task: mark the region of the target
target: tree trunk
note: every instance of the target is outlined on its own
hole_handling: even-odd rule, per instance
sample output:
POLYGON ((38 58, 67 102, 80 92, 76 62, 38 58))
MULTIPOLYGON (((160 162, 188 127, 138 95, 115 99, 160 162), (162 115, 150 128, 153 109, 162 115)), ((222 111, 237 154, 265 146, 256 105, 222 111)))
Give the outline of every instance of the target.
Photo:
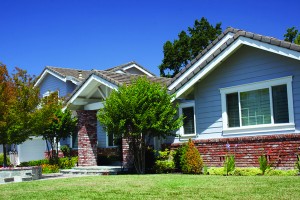
POLYGON ((6 144, 3 144, 3 167, 7 167, 7 153, 6 144))

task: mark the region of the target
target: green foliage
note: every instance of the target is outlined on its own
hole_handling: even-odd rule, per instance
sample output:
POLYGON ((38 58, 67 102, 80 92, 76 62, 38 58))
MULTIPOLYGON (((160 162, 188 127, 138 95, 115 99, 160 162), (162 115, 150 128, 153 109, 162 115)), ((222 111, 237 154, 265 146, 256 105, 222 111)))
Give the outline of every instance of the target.
POLYGON ((214 26, 209 23, 206 18, 202 17, 200 21, 196 20, 193 27, 188 27, 188 34, 184 31, 180 32, 177 39, 172 42, 168 41, 164 44, 163 49, 164 57, 162 63, 159 67, 160 71, 160 75, 164 77, 173 77, 203 50, 214 40, 215 40, 222 31, 221 27, 221 23, 219 23, 214 26))
POLYGON ((203 165, 203 161, 198 150, 194 145, 193 141, 190 139, 189 139, 186 149, 183 153, 180 160, 181 168, 181 169, 183 173, 192 174, 200 174, 202 171, 203 165))
POLYGON ((238 176, 251 176, 262 175, 262 173, 260 169, 256 168, 235 168, 234 173, 233 171, 233 175, 238 176))
POLYGON ((53 160, 53 156, 58 158, 58 144, 61 139, 64 139, 72 135, 76 128, 77 118, 72 116, 71 111, 67 108, 63 111, 62 99, 58 99, 58 93, 53 91, 49 96, 45 97, 41 100, 40 108, 36 114, 37 123, 35 125, 35 131, 37 135, 42 135, 43 139, 47 140, 47 148, 49 153, 49 157, 53 160), (50 153, 50 151, 51 150, 54 152, 50 153))
POLYGON ((155 167, 156 173, 168 173, 173 172, 175 168, 174 157, 175 151, 171 150, 170 150, 166 148, 164 151, 158 151, 158 155, 155 162, 155 167))
MULTIPOLYGON (((4 157, 3 153, 0 153, 0 167, 2 167, 4 162, 4 157)), ((7 159, 7 165, 10 165, 10 161, 8 156, 7 159)))
POLYGON ((286 170, 272 169, 268 169, 265 171, 265 175, 268 176, 294 176, 298 175, 298 171, 294 169, 295 170, 286 170))
POLYGON ((297 156, 297 160, 295 164, 295 168, 298 169, 298 170, 300 174, 300 157, 298 154, 297 156))
POLYGON ((232 174, 235 169, 235 156, 233 155, 226 155, 225 157, 224 166, 224 170, 227 176, 231 174, 232 174))
POLYGON ((71 149, 70 148, 68 145, 67 145, 62 145, 60 148, 60 149, 63 153, 65 158, 66 157, 70 156, 71 149))
POLYGON ((124 85, 119 87, 118 91, 113 91, 108 98, 107 98, 103 108, 99 110, 97 117, 104 129, 109 134, 114 134, 114 138, 124 138, 128 139, 129 149, 134 157, 134 164, 135 168, 138 173, 145 173, 145 152, 148 145, 146 142, 147 139, 155 137, 160 137, 165 138, 166 136, 173 135, 173 131, 179 128, 182 124, 182 117, 176 118, 177 112, 177 106, 175 106, 170 102, 173 96, 169 95, 167 89, 158 83, 152 83, 144 77, 143 78, 133 79, 131 85, 124 85))
POLYGON ((292 28, 288 28, 286 34, 284 34, 284 40, 286 41, 300 45, 300 36, 299 31, 294 27, 290 27, 292 28))
POLYGON ((266 155, 261 155, 258 159, 260 167, 259 167, 262 172, 263 176, 264 175, 266 170, 270 168, 270 164, 269 163, 266 155))
POLYGON ((78 157, 73 157, 70 159, 66 157, 67 158, 60 158, 58 159, 58 163, 59 169, 70 169, 74 167, 75 167, 78 161, 78 157))
POLYGON ((223 167, 209 167, 211 168, 207 168, 209 169, 207 170, 209 175, 226 175, 225 171, 223 167))
POLYGON ((182 168, 181 163, 181 159, 182 155, 184 155, 188 148, 188 147, 187 143, 182 144, 177 150, 176 148, 176 152, 174 156, 175 167, 179 170, 183 169, 182 168))
POLYGON ((203 170, 203 174, 205 175, 209 175, 208 168, 206 165, 204 165, 203 170))
POLYGON ((19 166, 23 167, 32 166, 43 166, 48 169, 48 168, 51 169, 51 168, 56 169, 56 165, 58 168, 59 169, 69 169, 75 166, 77 166, 76 165, 78 161, 78 157, 71 157, 71 159, 67 158, 61 158, 49 160, 50 159, 33 160, 35 161, 22 162, 19 166))
POLYGON ((42 169, 42 173, 45 174, 51 173, 55 173, 59 172, 59 166, 56 164, 43 164, 41 165, 42 169))

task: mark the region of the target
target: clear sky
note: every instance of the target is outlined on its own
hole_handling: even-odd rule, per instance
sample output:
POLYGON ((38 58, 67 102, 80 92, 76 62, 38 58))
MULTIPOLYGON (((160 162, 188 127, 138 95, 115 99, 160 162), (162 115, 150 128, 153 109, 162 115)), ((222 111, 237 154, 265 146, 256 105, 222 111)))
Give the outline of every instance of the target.
POLYGON ((39 75, 45 66, 52 66, 83 69, 104 69, 129 62, 135 61, 159 76, 158 64, 159 66, 163 58, 163 44, 168 40, 174 41, 181 30, 187 30, 188 26, 193 26, 195 20, 205 16, 211 24, 222 22, 223 31, 229 26, 252 32, 282 39, 287 28, 294 26, 300 29, 300 0, 286 0, 282 1, 276 0, 245 1, 231 0, 224 1, 218 0, 153 0, 149 1, 135 0, 114 1, 105 0, 0 0, 0 25, 1 29, 0 38, 0 61, 8 66, 11 73, 16 66, 27 70, 30 74, 39 75))

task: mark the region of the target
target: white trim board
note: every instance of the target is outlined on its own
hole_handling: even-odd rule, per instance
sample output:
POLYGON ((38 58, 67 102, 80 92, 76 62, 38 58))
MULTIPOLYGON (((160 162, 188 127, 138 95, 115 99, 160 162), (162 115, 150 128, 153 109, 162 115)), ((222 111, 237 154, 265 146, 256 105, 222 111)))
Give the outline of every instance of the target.
POLYGON ((130 65, 126 67, 122 68, 122 69, 126 71, 127 70, 134 67, 136 68, 150 77, 153 77, 153 75, 148 72, 137 65, 135 64, 131 64, 133 65, 130 65))
POLYGON ((35 87, 39 85, 43 80, 46 76, 48 74, 49 74, 55 77, 64 82, 68 81, 67 80, 71 81, 75 84, 78 85, 79 83, 78 81, 74 80, 74 77, 70 76, 68 76, 64 77, 57 74, 48 69, 46 69, 42 74, 40 78, 37 81, 34 86, 35 87))

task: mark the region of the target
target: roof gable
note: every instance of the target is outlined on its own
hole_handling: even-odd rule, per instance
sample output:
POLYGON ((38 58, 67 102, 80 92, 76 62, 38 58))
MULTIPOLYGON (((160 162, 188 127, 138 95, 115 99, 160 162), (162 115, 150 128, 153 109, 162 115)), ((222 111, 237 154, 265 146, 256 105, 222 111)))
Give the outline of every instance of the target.
POLYGON ((212 70, 231 55, 234 52, 239 49, 242 45, 246 45, 267 51, 277 54, 295 59, 300 60, 300 46, 284 41, 273 38, 252 33, 232 28, 228 28, 225 32, 218 37, 215 41, 204 50, 188 65, 168 83, 168 89, 171 90, 171 93, 176 93, 177 98, 191 87, 197 82, 207 75, 212 70))
POLYGON ((133 61, 122 65, 121 65, 111 68, 110 68, 104 71, 108 71, 120 73, 131 73, 127 71, 133 68, 139 71, 140 72, 142 73, 140 74, 146 75, 151 77, 152 76, 156 76, 148 70, 143 67, 137 63, 133 61))

